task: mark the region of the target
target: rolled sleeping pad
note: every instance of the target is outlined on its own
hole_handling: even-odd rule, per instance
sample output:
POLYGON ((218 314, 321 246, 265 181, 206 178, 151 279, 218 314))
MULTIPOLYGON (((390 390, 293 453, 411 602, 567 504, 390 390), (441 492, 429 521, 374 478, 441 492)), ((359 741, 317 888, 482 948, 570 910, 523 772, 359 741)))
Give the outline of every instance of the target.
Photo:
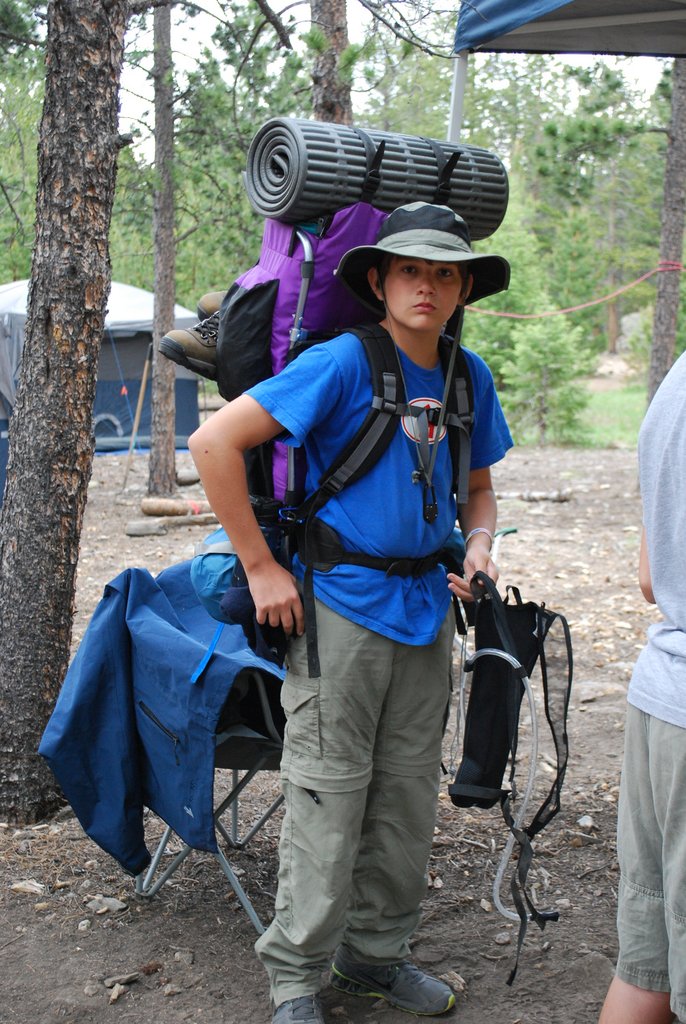
POLYGON ((500 158, 485 149, 469 145, 298 118, 272 118, 258 130, 249 148, 245 178, 247 193, 253 209, 262 216, 298 225, 334 212, 363 199, 385 212, 414 201, 440 202, 461 215, 468 224, 473 241, 487 237, 495 231, 504 218, 508 201, 508 177, 500 158))

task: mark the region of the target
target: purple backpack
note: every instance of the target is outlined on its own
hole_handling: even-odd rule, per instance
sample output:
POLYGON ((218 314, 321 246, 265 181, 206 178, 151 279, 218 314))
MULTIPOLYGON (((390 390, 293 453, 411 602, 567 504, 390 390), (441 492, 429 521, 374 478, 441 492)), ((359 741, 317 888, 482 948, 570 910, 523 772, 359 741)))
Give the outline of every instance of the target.
MULTIPOLYGON (((357 324, 373 321, 375 316, 357 301, 333 273, 344 253, 353 247, 374 243, 387 214, 363 202, 358 202, 312 224, 295 226, 271 219, 266 219, 259 262, 235 281, 222 302, 217 343, 217 381, 220 394, 230 401, 258 382, 276 374, 304 347, 332 337, 357 324)), ((252 494, 283 500, 287 490, 293 490, 294 480, 288 481, 286 446, 277 441, 248 453, 247 462, 249 487, 252 494)))

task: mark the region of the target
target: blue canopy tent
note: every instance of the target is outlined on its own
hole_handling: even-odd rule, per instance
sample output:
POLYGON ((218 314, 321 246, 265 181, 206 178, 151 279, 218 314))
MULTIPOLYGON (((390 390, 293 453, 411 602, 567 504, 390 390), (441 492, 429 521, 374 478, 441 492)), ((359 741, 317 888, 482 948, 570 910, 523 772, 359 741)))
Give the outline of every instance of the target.
MULTIPOLYGON (((508 0, 461 0, 454 49, 456 57, 448 136, 449 141, 457 141, 461 128, 469 51, 478 50, 541 53, 575 53, 682 58, 686 55, 686 0, 520 0, 515 4, 508 0)), ((674 156, 680 143, 678 130, 669 138, 666 161, 660 258, 665 264, 679 265, 683 257, 683 234, 684 214, 678 158, 674 156)), ((658 284, 655 306, 655 323, 670 324, 651 360, 649 396, 654 392, 669 368, 671 351, 674 347, 676 314, 679 304, 680 274, 662 274, 658 284)))
POLYGON ((673 57, 686 55, 686 2, 682 0, 522 0, 515 4, 508 0, 471 0, 460 3, 454 49, 456 60, 448 138, 453 142, 458 138, 461 125, 468 52, 477 50, 538 53, 590 53, 631 56, 639 55, 673 57))
POLYGON ((620 55, 678 56, 686 54, 686 4, 681 0, 521 0, 516 5, 507 0, 471 0, 461 5, 455 40, 455 52, 479 49, 540 53, 562 52, 615 54, 620 55))

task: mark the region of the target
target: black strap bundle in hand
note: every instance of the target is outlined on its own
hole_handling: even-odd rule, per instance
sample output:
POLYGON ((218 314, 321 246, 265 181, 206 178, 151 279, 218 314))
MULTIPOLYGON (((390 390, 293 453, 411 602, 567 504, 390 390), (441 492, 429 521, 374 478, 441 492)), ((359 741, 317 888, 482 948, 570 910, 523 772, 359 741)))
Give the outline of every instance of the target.
POLYGON ((510 833, 494 888, 497 903, 499 884, 515 843, 519 845, 518 863, 511 880, 511 893, 517 914, 512 916, 520 922, 516 963, 508 979, 508 985, 514 981, 519 955, 529 920, 534 920, 542 930, 548 920, 557 920, 557 912, 540 912, 533 904, 524 887, 533 856, 531 840, 560 810, 560 795, 568 760, 567 716, 572 677, 572 649, 567 619, 535 602, 523 602, 517 588, 509 587, 507 600, 503 602, 492 579, 478 571, 472 581, 472 590, 477 601, 474 628, 474 654, 465 667, 473 672, 465 724, 462 760, 448 792, 455 806, 490 808, 499 802, 510 833), (532 717, 532 738, 537 734, 535 705, 529 678, 538 663, 541 677, 545 712, 555 749, 556 777, 529 825, 523 825, 536 769, 537 743, 533 743, 528 784, 520 803, 516 775, 519 717, 523 696, 527 691, 532 717), (508 761, 511 768, 505 783, 508 761))

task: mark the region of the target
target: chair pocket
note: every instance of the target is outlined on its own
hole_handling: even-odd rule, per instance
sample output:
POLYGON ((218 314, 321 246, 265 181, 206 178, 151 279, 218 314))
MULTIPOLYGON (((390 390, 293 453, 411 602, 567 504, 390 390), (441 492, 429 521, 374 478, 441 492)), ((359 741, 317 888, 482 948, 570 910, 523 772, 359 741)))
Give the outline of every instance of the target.
POLYGON ((138 705, 145 718, 155 727, 159 734, 160 738, 165 738, 172 746, 174 759, 176 766, 180 765, 179 752, 179 746, 181 742, 181 738, 172 730, 162 722, 151 708, 140 699, 138 705))

